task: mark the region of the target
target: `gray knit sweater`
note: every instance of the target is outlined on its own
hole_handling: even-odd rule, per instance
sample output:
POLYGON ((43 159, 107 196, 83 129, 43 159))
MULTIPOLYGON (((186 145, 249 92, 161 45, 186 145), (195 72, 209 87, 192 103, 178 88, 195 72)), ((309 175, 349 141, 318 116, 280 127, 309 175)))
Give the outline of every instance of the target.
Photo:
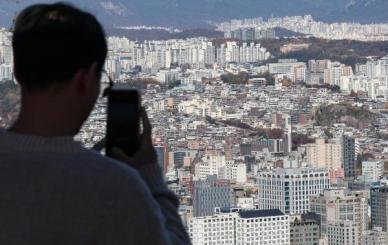
POLYGON ((178 202, 175 196, 168 190, 158 165, 147 165, 138 170, 132 168, 120 162, 107 158, 96 152, 86 149, 71 138, 46 138, 35 136, 18 134, 0 130, 0 244, 14 245, 40 245, 49 244, 56 245, 65 244, 80 245, 91 244, 95 245, 160 244, 190 244, 189 239, 177 212, 178 202))

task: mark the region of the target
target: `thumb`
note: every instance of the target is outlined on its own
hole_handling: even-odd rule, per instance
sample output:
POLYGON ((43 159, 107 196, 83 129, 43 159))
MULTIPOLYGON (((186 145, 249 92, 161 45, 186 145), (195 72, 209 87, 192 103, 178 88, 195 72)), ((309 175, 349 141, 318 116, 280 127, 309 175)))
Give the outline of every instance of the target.
POLYGON ((106 138, 101 139, 99 142, 97 142, 92 148, 93 150, 100 151, 104 148, 105 148, 106 144, 106 138))
POLYGON ((129 157, 122 149, 115 147, 114 146, 111 150, 111 152, 112 156, 116 159, 127 163, 131 163, 135 162, 135 159, 133 157, 129 157))
POLYGON ((128 162, 130 160, 126 153, 125 152, 119 148, 115 147, 113 147, 111 151, 112 156, 116 159, 124 162, 128 162))

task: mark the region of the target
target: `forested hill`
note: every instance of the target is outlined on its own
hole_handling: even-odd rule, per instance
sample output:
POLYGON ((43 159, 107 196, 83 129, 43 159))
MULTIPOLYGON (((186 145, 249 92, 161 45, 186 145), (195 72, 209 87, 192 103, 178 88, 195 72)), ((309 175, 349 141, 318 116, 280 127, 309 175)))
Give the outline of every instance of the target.
MULTIPOLYGON (((367 23, 378 22, 388 22, 388 1, 384 0, 275 0, 185 0, 68 0, 64 2, 70 2, 82 7, 97 15, 99 19, 103 21, 106 26, 121 25, 137 25, 142 24, 146 25, 171 26, 182 28, 193 28, 207 26, 209 21, 222 21, 234 18, 245 18, 261 16, 265 18, 272 16, 278 17, 311 14, 318 20, 329 22, 344 21, 367 23)), ((9 27, 16 13, 26 6, 36 3, 47 2, 57 2, 57 0, 0 0, 0 26, 9 27)))

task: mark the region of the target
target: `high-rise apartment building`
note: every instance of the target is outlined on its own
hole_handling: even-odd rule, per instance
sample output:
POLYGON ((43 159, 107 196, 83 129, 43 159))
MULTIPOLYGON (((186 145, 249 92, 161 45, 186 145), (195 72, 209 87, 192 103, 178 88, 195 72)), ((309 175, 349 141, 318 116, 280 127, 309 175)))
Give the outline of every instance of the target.
POLYGON ((342 146, 343 154, 343 166, 345 174, 345 177, 355 177, 356 173, 356 166, 355 147, 355 139, 349 136, 345 135, 344 134, 342 140, 343 148, 342 146))
POLYGON ((290 244, 290 230, 289 217, 278 210, 252 210, 230 209, 223 209, 222 211, 218 210, 214 215, 202 217, 193 217, 190 221, 189 228, 189 232, 193 245, 204 245, 217 244, 234 245, 257 244, 286 245, 290 244))
POLYGON ((269 171, 259 172, 256 177, 258 188, 258 201, 260 209, 278 209, 287 214, 302 214, 308 212, 309 208, 309 203, 310 197, 321 194, 326 189, 330 188, 329 172, 325 169, 307 168, 295 168, 293 169, 276 169, 269 171))
POLYGON ((368 199, 364 197, 362 193, 354 192, 350 193, 346 193, 346 190, 342 188, 335 189, 325 190, 322 195, 316 196, 311 197, 310 202, 310 211, 319 215, 320 215, 321 224, 320 225, 322 234, 327 234, 327 229, 328 223, 332 222, 349 220, 354 222, 357 225, 359 234, 368 229, 368 199))
POLYGON ((336 184, 338 178, 344 178, 344 171, 342 167, 343 165, 343 154, 342 145, 340 139, 336 139, 330 140, 326 143, 324 139, 316 139, 316 142, 311 144, 307 144, 306 147, 307 162, 309 166, 316 167, 326 168, 330 172, 330 176, 331 184, 336 184))
POLYGON ((225 36, 227 38, 232 38, 244 41, 252 41, 266 39, 273 39, 276 37, 274 29, 269 29, 249 28, 240 28, 227 33, 226 31, 225 36))
POLYGON ((388 75, 388 56, 385 56, 378 60, 368 60, 366 64, 366 73, 369 78, 383 77, 388 75))
POLYGON ((343 76, 349 76, 353 75, 352 67, 348 66, 343 65, 345 64, 341 64, 338 62, 333 62, 335 63, 331 63, 330 67, 324 70, 324 83, 332 85, 335 85, 340 86, 341 78, 343 76))
POLYGON ((372 227, 381 227, 386 233, 388 230, 388 186, 383 186, 379 187, 372 187, 370 194, 371 195, 370 199, 371 213, 371 219, 372 227))
POLYGON ((307 161, 308 164, 313 167, 326 168, 330 171, 334 171, 340 169, 342 164, 342 144, 337 141, 331 141, 326 144, 324 139, 316 139, 315 143, 306 145, 307 161))
POLYGON ((329 60, 309 60, 308 62, 308 66, 311 73, 324 73, 325 69, 329 68, 331 65, 331 61, 329 60))
POLYGON ((374 182, 378 181, 383 174, 384 172, 384 162, 382 161, 366 161, 362 162, 362 174, 366 182, 374 182))
POLYGON ((193 192, 193 216, 195 217, 212 215, 215 207, 230 207, 234 206, 234 199, 232 191, 230 184, 230 181, 226 180, 217 179, 217 176, 210 176, 204 181, 200 180, 198 181, 194 181, 193 192))

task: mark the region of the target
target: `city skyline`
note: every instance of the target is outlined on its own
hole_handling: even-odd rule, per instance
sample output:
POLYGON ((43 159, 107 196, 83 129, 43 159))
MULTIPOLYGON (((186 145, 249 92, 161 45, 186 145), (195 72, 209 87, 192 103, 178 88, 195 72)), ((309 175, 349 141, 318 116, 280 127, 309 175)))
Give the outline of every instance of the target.
MULTIPOLYGON (((223 35, 216 38, 200 36, 162 40, 131 40, 125 36, 107 35, 108 53, 103 69, 116 83, 126 83, 141 92, 143 105, 153 126, 152 140, 157 154, 157 160, 170 189, 180 201, 179 214, 194 244, 207 244, 352 245, 386 245, 388 240, 388 96, 388 24, 326 23, 316 20, 310 15, 276 18, 247 18, 219 21, 216 27, 223 35), (280 36, 277 28, 288 29, 287 37, 280 36)), ((20 94, 13 70, 12 30, 0 29, 0 127, 9 127, 18 115, 20 94)), ((107 98, 99 98, 93 111, 75 139, 89 148, 105 137, 106 128, 107 98)), ((177 28, 153 25, 123 26, 127 29, 179 33, 177 28)), ((101 79, 103 89, 109 80, 104 74, 101 79)), ((359 1, 350 1, 350 7, 358 5, 359 1)))

